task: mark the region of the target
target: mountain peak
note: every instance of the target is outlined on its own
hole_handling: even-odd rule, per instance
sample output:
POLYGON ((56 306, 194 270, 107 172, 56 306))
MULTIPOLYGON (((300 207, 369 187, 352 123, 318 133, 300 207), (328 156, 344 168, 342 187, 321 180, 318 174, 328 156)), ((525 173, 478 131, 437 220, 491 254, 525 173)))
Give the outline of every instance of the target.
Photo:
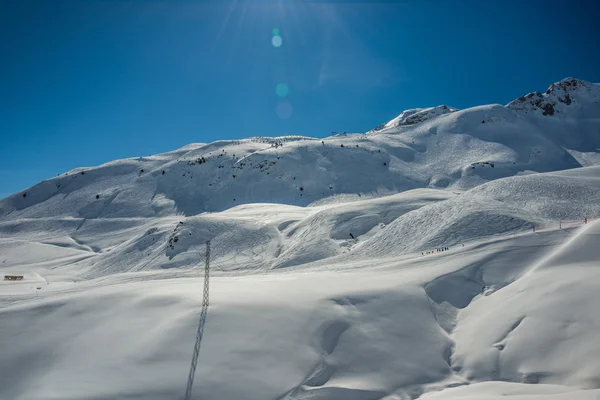
POLYGON ((583 80, 571 77, 567 77, 558 82, 553 83, 543 94, 537 91, 529 93, 510 102, 506 107, 514 111, 528 113, 538 113, 544 116, 551 116, 562 113, 567 113, 571 110, 579 108, 587 103, 596 103, 600 101, 600 86, 583 80))
POLYGON ((414 125, 434 118, 443 115, 457 111, 459 110, 445 105, 438 105, 440 106, 425 108, 416 108, 405 110, 395 118, 386 123, 379 125, 368 133, 373 133, 396 127, 403 126, 414 125))

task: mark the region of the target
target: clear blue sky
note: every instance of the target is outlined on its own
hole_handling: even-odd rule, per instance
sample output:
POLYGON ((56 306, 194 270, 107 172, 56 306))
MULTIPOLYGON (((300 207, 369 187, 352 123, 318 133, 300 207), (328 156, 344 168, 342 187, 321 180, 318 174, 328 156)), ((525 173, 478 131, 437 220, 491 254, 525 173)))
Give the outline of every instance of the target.
POLYGON ((300 134, 325 137, 333 131, 363 132, 392 118, 407 108, 445 104, 460 108, 489 103, 505 103, 529 91, 544 90, 552 83, 569 75, 600 83, 600 2, 544 0, 465 1, 455 0, 360 1, 256 0, 130 0, 0 0, 0 197, 5 196, 74 167, 95 165, 115 159, 168 151, 190 143, 264 135, 300 134))

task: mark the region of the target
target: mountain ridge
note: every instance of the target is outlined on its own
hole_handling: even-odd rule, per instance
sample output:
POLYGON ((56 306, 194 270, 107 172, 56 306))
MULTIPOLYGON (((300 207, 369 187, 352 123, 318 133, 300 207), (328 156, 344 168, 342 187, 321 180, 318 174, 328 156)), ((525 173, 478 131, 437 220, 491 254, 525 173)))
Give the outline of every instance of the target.
POLYGON ((364 135, 335 136, 322 139, 299 136, 269 138, 263 137, 189 145, 173 151, 152 156, 116 160, 96 167, 75 169, 0 200, 0 218, 33 218, 55 215, 90 218, 192 215, 207 211, 219 211, 241 204, 269 202, 305 206, 333 196, 354 194, 371 195, 395 193, 418 188, 450 188, 464 190, 495 179, 531 172, 547 172, 597 164, 600 160, 600 86, 572 78, 567 78, 550 86, 546 93, 519 98, 506 106, 488 105, 459 110, 444 106, 414 110, 401 114, 404 125, 396 125, 398 118, 387 128, 364 135), (553 115, 544 115, 547 103, 556 111, 553 115))

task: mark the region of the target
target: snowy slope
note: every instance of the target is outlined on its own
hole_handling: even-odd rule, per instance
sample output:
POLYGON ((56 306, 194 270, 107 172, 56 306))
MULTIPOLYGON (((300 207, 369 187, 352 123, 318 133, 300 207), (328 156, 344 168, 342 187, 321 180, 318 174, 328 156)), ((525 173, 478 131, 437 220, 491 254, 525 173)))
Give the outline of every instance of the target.
POLYGON ((58 271, 75 279, 99 277, 115 273, 180 268, 194 268, 198 262, 198 254, 207 239, 213 242, 213 259, 222 270, 254 272, 296 266, 312 267, 347 260, 396 257, 498 236, 531 231, 534 226, 558 225, 559 221, 582 220, 600 215, 600 167, 587 167, 560 172, 527 175, 496 180, 461 193, 432 189, 418 189, 381 197, 326 203, 307 207, 267 204, 242 205, 217 213, 205 213, 190 217, 170 216, 158 218, 39 219, 19 219, 0 222, 0 247, 5 258, 0 260, 2 270, 19 266, 21 271, 49 275, 48 267, 62 266, 58 271))
MULTIPOLYGON (((457 345, 452 360, 467 378, 479 380, 490 378, 531 383, 555 383, 580 386, 586 388, 598 388, 600 384, 600 364, 594 361, 600 359, 600 343, 597 339, 597 330, 588 328, 597 327, 600 322, 596 311, 600 304, 598 297, 593 294, 598 288, 600 273, 597 248, 600 238, 600 224, 596 223, 580 230, 563 245, 527 269, 516 282, 496 291, 493 295, 485 296, 459 312, 455 336, 457 345), (481 343, 473 342, 472 337, 475 332, 482 337, 481 343), (573 362, 565 366, 564 359, 573 362)), ((498 285, 496 276, 486 276, 485 271, 480 280, 482 287, 498 285)))
MULTIPOLYGON (((195 398, 286 399, 362 399, 447 398, 458 398, 456 392, 480 398, 534 393, 542 398, 594 398, 598 389, 598 343, 595 339, 599 284, 596 251, 600 226, 597 222, 579 233, 559 231, 510 238, 442 255, 381 263, 369 259, 353 272, 282 273, 243 277, 227 276, 213 278, 211 304, 196 376, 195 398), (460 391, 449 388, 471 384, 460 391)), ((66 286, 51 282, 34 297, 2 304, 0 330, 0 398, 23 399, 137 398, 142 399, 181 399, 188 370, 201 296, 201 279, 145 279, 145 275, 126 275, 66 286)))
POLYGON ((446 246, 452 246, 471 241, 499 235, 532 230, 533 226, 545 226, 561 220, 581 220, 591 216, 600 216, 600 167, 588 167, 561 172, 537 174, 499 179, 474 188, 448 200, 419 208, 398 218, 375 235, 358 245, 352 257, 389 257, 446 246))
POLYGON ((419 123, 432 119, 438 116, 448 114, 458 110, 444 105, 426 108, 418 108, 406 110, 395 118, 375 128, 368 133, 373 133, 384 130, 401 126, 413 125, 419 123))
POLYGON ((194 386, 194 398, 211 399, 345 400, 452 399, 592 399, 600 395, 600 348, 597 343, 599 295, 600 195, 600 86, 570 78, 552 85, 546 93, 529 95, 505 105, 486 105, 458 111, 445 106, 410 110, 367 134, 349 134, 320 139, 296 136, 192 144, 171 152, 71 170, 0 201, 0 273, 25 276, 22 281, 0 281, 0 399, 182 399, 198 320, 205 241, 211 240, 211 303, 194 386))
MULTIPOLYGON (((321 140, 302 137, 274 138, 257 138, 240 141, 221 141, 206 145, 194 145, 161 155, 116 161, 97 167, 77 169, 48 180, 0 201, 0 219, 11 219, 56 216, 87 219, 125 217, 149 217, 175 215, 193 215, 206 211, 220 211, 239 204, 272 203, 304 206, 334 195, 358 193, 376 195, 426 187, 467 189, 488 181, 529 171, 544 172, 595 165, 600 143, 600 86, 576 80, 581 84, 568 90, 571 102, 558 104, 554 115, 544 115, 514 106, 488 105, 447 113, 436 112, 414 124, 387 128, 375 134, 332 137, 321 140)), ((559 82, 547 96, 549 102, 561 93, 559 82)))

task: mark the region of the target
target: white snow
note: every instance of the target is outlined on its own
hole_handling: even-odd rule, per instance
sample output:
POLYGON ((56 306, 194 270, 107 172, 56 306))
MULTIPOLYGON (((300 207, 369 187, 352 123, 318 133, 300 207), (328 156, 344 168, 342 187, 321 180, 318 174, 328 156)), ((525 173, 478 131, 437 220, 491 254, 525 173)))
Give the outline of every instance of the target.
POLYGON ((183 399, 200 310, 205 241, 211 240, 211 296, 193 392, 197 399, 362 400, 437 399, 596 399, 600 394, 600 343, 598 339, 600 298, 600 111, 595 84, 569 79, 556 83, 542 99, 557 102, 554 115, 543 115, 539 108, 491 105, 461 110, 437 108, 410 110, 375 132, 317 139, 299 136, 192 144, 172 152, 72 170, 0 201, 0 275, 24 275, 23 281, 0 280, 0 399, 183 399))
POLYGON ((379 126, 368 133, 374 133, 392 128, 409 125, 412 125, 432 119, 438 116, 448 114, 457 111, 457 109, 449 107, 445 105, 440 105, 440 106, 424 108, 416 108, 403 111, 400 115, 386 123, 379 126))
POLYGON ((537 92, 532 92, 513 101, 507 105, 507 108, 526 113, 535 113, 547 116, 551 116, 555 115, 558 117, 575 116, 579 116, 597 107, 600 102, 600 85, 573 78, 565 78, 559 82, 552 84, 544 94, 537 92))

